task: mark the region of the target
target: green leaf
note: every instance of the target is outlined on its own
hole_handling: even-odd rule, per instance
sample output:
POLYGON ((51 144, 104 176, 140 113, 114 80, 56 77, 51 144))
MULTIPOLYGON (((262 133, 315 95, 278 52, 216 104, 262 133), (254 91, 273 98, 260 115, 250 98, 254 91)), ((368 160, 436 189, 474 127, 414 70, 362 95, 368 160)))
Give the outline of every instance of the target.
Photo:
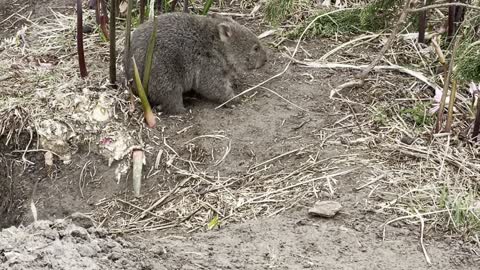
POLYGON ((218 226, 219 224, 219 222, 218 215, 214 215, 216 216, 208 223, 208 229, 210 230, 218 226))
POLYGON ((205 3, 204 8, 202 13, 203 15, 207 15, 208 12, 210 8, 213 3, 213 0, 207 0, 205 3))
POLYGON ((146 54, 146 57, 144 69, 143 85, 146 95, 148 92, 148 84, 150 76, 153 57, 153 53, 155 45, 156 39, 157 19, 154 15, 153 22, 153 29, 150 38, 146 54))
POLYGON ((153 127, 155 124, 155 119, 149 103, 148 99, 141 82, 140 77, 136 63, 134 57, 132 57, 133 63, 134 73, 135 83, 137 88, 138 94, 141 100, 141 101, 144 111, 145 118, 147 122, 148 126, 153 127))

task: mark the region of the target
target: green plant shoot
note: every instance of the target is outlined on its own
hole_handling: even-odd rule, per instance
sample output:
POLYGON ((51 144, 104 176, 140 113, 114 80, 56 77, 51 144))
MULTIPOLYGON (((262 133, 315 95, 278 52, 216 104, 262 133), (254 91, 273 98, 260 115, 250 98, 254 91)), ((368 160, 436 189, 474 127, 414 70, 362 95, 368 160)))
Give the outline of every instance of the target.
POLYGON ((140 97, 144 112, 144 116, 148 126, 151 128, 155 126, 155 118, 152 111, 146 94, 143 88, 138 70, 134 57, 132 57, 133 62, 134 74, 135 82, 137 89, 139 97, 140 97))
POLYGON ((148 94, 148 84, 150 76, 153 57, 153 53, 155 45, 156 39, 157 18, 154 15, 153 20, 153 29, 150 38, 146 54, 146 57, 143 76, 143 86, 146 94, 148 94))
POLYGON ((218 226, 219 224, 218 215, 214 215, 216 216, 208 223, 208 229, 210 230, 218 226))
POLYGON ((208 12, 210 8, 213 3, 213 0, 207 0, 204 5, 204 8, 202 13, 203 15, 207 15, 208 12))

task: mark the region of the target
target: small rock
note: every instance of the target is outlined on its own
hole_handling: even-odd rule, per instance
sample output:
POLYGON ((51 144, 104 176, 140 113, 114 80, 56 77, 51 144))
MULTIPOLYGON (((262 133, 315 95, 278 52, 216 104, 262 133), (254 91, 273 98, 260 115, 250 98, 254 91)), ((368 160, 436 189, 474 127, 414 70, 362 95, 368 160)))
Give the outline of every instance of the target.
POLYGON ((411 137, 404 135, 406 136, 403 136, 400 140, 401 142, 405 144, 410 145, 415 141, 415 138, 411 138, 411 137))
POLYGON ((301 226, 307 225, 307 221, 303 219, 302 220, 298 220, 296 223, 296 225, 301 226))
POLYGON ((100 238, 105 238, 107 235, 107 230, 103 228, 97 228, 99 229, 95 229, 95 235, 100 238))
POLYGON ((116 261, 122 257, 122 254, 118 252, 112 252, 109 256, 109 257, 112 261, 116 261))
POLYGON ((93 226, 94 226, 93 222, 87 215, 80 213, 76 212, 72 214, 71 213, 71 217, 72 223, 76 225, 84 228, 87 229, 93 226))
POLYGON ((113 241, 110 241, 106 243, 107 247, 111 249, 112 248, 119 246, 119 245, 118 243, 113 241))
POLYGON ((132 245, 127 241, 121 238, 116 240, 118 241, 117 242, 121 244, 122 247, 126 248, 130 248, 132 245))
POLYGON ((165 254, 165 252, 164 248, 163 248, 159 246, 154 246, 153 248, 152 246, 151 252, 156 255, 161 256, 165 254))
POLYGON ((84 24, 83 27, 83 33, 92 33, 94 29, 92 25, 88 24, 84 24))
POLYGON ((333 201, 317 201, 314 206, 308 210, 308 214, 315 215, 323 217, 333 217, 336 213, 342 209, 342 205, 340 203, 333 201))
POLYGON ((82 245, 78 247, 77 250, 80 255, 80 256, 85 257, 96 257, 97 255, 97 251, 92 247, 88 245, 82 245))
POLYGON ((50 229, 45 231, 44 230, 43 235, 45 238, 50 240, 53 241, 59 237, 59 235, 57 231, 50 229))
POLYGON ((130 261, 129 260, 125 258, 122 258, 118 260, 118 264, 125 266, 129 265, 130 263, 130 261))
POLYGON ((88 240, 88 233, 85 229, 81 227, 76 227, 78 228, 74 228, 70 231, 70 235, 75 238, 86 240, 88 240))

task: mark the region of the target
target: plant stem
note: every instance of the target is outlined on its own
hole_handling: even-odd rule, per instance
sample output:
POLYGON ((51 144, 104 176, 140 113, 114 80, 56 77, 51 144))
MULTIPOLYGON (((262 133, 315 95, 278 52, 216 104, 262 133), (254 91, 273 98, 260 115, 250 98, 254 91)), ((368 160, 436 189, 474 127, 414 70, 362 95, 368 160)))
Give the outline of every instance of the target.
POLYGON ((77 0, 77 49, 79 61, 80 74, 82 78, 86 77, 88 75, 87 72, 84 53, 83 40, 83 19, 82 12, 83 14, 82 6, 82 2, 81 0, 77 0))
POLYGON ((472 137, 473 141, 477 141, 480 130, 480 97, 477 101, 477 106, 476 115, 475 119, 474 124, 472 135, 472 137))
POLYGON ((149 42, 145 58, 145 64, 143 72, 143 80, 142 85, 144 89, 146 95, 148 95, 148 85, 150 77, 151 69, 153 58, 153 54, 156 40, 157 18, 155 15, 153 18, 153 22, 152 33, 151 33, 149 42))
POLYGON ((457 88, 457 79, 453 79, 452 84, 452 88, 449 105, 448 112, 447 121, 445 130, 447 131, 445 132, 450 132, 453 118, 453 111, 454 103, 456 98, 457 88))
MULTIPOLYGON (((147 0, 140 0, 139 4, 140 14, 140 24, 142 24, 144 22, 145 18, 145 7, 146 3, 144 2, 147 0)), ((130 0, 129 1, 129 6, 130 4, 130 0)))
POLYGON ((116 37, 115 33, 116 31, 116 10, 117 0, 113 0, 111 1, 111 5, 110 28, 110 83, 115 86, 116 80, 116 45, 115 47, 116 37))

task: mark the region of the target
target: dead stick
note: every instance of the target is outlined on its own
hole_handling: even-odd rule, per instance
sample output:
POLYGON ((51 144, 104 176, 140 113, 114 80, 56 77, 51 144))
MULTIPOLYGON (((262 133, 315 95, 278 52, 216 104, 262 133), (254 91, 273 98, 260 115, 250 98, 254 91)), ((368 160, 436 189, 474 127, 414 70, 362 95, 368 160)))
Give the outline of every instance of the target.
MULTIPOLYGON (((418 38, 418 42, 421 43, 425 43, 425 34, 427 18, 427 10, 425 10, 421 12, 419 16, 419 27, 418 32, 419 30, 418 38)), ((427 3, 425 2, 428 0, 423 0, 423 2, 422 6, 426 6, 427 3)))
POLYGON ((472 5, 461 3, 446 3, 444 4, 440 4, 428 5, 420 8, 412 9, 408 10, 408 12, 418 12, 430 9, 440 8, 442 7, 459 6, 464 7, 476 10, 480 10, 480 7, 479 7, 472 5))
POLYGON ((405 0, 405 4, 397 24, 396 25, 393 31, 384 47, 383 47, 381 51, 370 65, 362 72, 358 78, 359 79, 363 82, 368 75, 377 64, 391 46, 397 35, 400 29, 400 28, 404 23, 406 19, 408 13, 408 9, 412 0, 405 0))
MULTIPOLYGON (((452 73, 453 70, 455 53, 457 49, 458 43, 459 43, 457 38, 457 40, 454 44, 452 51, 450 63, 448 65, 448 70, 445 71, 444 81, 444 85, 442 95, 439 106, 437 121, 435 129, 435 133, 437 133, 440 131, 443 120, 444 111, 446 100, 447 95, 449 88, 450 80, 452 73)), ((450 102, 452 102, 451 99, 450 102)))

